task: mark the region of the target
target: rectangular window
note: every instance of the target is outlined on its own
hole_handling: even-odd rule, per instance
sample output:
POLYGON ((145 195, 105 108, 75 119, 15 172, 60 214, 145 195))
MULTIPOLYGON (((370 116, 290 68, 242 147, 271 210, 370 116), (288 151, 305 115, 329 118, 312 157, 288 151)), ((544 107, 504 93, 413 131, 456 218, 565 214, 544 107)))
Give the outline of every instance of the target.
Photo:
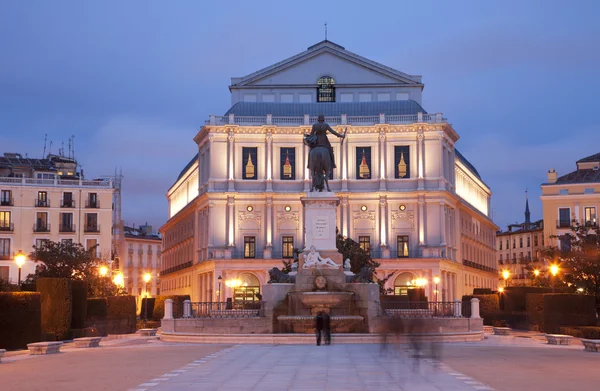
POLYGON ((85 213, 85 225, 84 232, 97 232, 99 231, 99 227, 98 222, 97 213, 85 213))
POLYGON ((537 248, 538 244, 538 237, 536 234, 534 237, 534 246, 536 246, 537 248))
POLYGON ((0 238, 0 260, 10 260, 12 255, 11 253, 10 244, 10 239, 6 238, 7 239, 0 238))
POLYGON ((67 245, 71 244, 71 245, 73 244, 73 240, 71 239, 62 239, 61 242, 63 245, 67 245))
POLYGON ((37 212, 36 215, 36 223, 35 228, 36 232, 47 232, 49 229, 48 218, 48 214, 45 212, 37 212))
POLYGON ((531 239, 529 235, 527 238, 527 247, 530 247, 531 245, 531 239))
POLYGON ((356 147, 356 179, 371 179, 371 147, 356 147))
POLYGON ((42 249, 45 245, 48 240, 49 239, 36 239, 35 242, 35 247, 38 249, 42 249))
POLYGON ((512 247, 513 249, 516 248, 516 239, 513 238, 513 246, 512 247))
POLYGON ((596 226, 597 221, 596 218, 596 208, 594 207, 585 207, 584 209, 584 213, 585 225, 588 226, 596 226))
POLYGON ((13 205, 12 194, 11 190, 2 190, 0 194, 0 206, 11 206, 13 205))
POLYGON ((570 247, 571 242, 570 238, 568 235, 564 235, 559 237, 560 246, 560 250, 563 251, 569 251, 571 246, 570 247))
POLYGON ((256 180, 258 176, 257 167, 257 147, 242 147, 242 178, 246 180, 256 180))
POLYGON ((519 239, 519 247, 522 248, 523 246, 523 239, 521 236, 519 239))
POLYGON ((502 240, 500 240, 499 243, 499 250, 500 250, 504 249, 502 247, 502 240))
POLYGON ((499 260, 502 265, 503 258, 502 254, 499 255, 499 260))
POLYGON ((280 148, 280 178, 283 180, 295 180, 295 148, 280 148))
POLYGON ((560 189, 559 191, 559 195, 567 195, 569 194, 568 189, 560 189))
POLYGON ((400 235, 398 236, 397 237, 397 252, 398 252, 397 256, 398 258, 409 257, 409 236, 405 235, 400 235))
POLYGON ((253 236, 245 236, 244 239, 244 258, 256 258, 256 253, 255 248, 256 244, 255 237, 253 236))
MULTIPOLYGON (((0 266, 0 281, 8 281, 9 279, 9 270, 10 270, 9 266, 0 266)), ((2 259, 1 256, 0 254, 0 259, 2 259)))
POLYGON ((359 244, 361 249, 367 253, 370 253, 370 236, 359 236, 359 244))
POLYGON ((559 213, 558 228, 566 228, 570 227, 571 222, 570 217, 571 219, 570 212, 570 208, 559 208, 559 213))
POLYGON ((88 203, 87 207, 90 208, 100 208, 98 200, 97 193, 89 193, 88 196, 88 203))
POLYGON ((73 226, 73 214, 71 213, 61 213, 60 216, 60 232, 72 232, 74 227, 73 226))
POLYGON ((93 251, 93 254, 97 256, 98 250, 97 252, 97 247, 98 243, 97 239, 87 239, 86 242, 86 250, 91 251, 93 251))
POLYGON ((594 189, 592 188, 584 188, 584 194, 594 194, 594 189))
POLYGON ((6 211, 4 212, 0 211, 0 231, 10 231, 11 229, 11 212, 6 211))
POLYGON ((73 198, 73 193, 71 192, 64 192, 63 194, 62 207, 74 207, 73 198))
POLYGON ((283 236, 282 239, 282 257, 287 259, 295 257, 294 256, 294 237, 292 236, 283 236))
POLYGON ((507 239, 506 242, 506 249, 509 249, 509 239, 507 239))
POLYGON ((394 146, 394 164, 395 178, 398 179, 410 178, 410 150, 409 146, 394 146))
POLYGON ((41 207, 48 207, 49 205, 48 201, 47 192, 45 191, 38 191, 37 199, 36 202, 36 206, 41 207))

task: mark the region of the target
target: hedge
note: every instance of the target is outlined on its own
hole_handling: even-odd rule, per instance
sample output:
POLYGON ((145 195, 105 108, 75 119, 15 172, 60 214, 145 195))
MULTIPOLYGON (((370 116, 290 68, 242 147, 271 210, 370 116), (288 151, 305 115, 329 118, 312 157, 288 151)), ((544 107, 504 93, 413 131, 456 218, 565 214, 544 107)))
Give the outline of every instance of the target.
POLYGON ((87 295, 88 285, 86 281, 80 280, 71 280, 72 292, 72 314, 71 329, 81 329, 85 327, 85 323, 87 310, 87 295))
POLYGON ((179 318, 183 316, 183 302, 186 300, 190 300, 190 295, 158 295, 155 299, 153 314, 153 319, 160 321, 164 316, 164 301, 167 299, 173 299, 173 314, 174 318, 179 318))
POLYGON ((95 336, 107 336, 107 298, 87 298, 87 313, 85 325, 86 327, 91 329, 91 333, 95 336))
POLYGON ((28 343, 37 342, 41 341, 41 303, 40 294, 36 292, 9 292, 0 294, 0 349, 24 349, 28 343))
POLYGON ((529 328, 526 314, 522 312, 509 312, 501 311, 499 312, 491 313, 486 315, 484 319, 484 325, 490 325, 496 327, 510 327, 514 329, 521 330, 528 330, 529 328))
POLYGON ((146 319, 148 320, 153 319, 153 312, 156 298, 143 298, 141 303, 140 312, 140 319, 146 319))
POLYGON ((526 286, 515 286, 513 287, 506 287, 502 293, 503 297, 503 303, 504 305, 503 310, 509 312, 526 312, 526 295, 533 293, 548 293, 553 292, 551 288, 532 287, 526 286))
POLYGON ((493 294, 493 292, 491 288, 474 288, 473 291, 473 295, 489 295, 493 294))
MULTIPOLYGON (((500 309, 499 302, 499 296, 496 294, 484 294, 480 295, 466 295, 462 297, 462 302, 469 302, 473 298, 479 299, 480 316, 484 319, 484 322, 486 322, 486 318, 491 314, 498 313, 500 309)), ((462 308, 463 316, 466 316, 470 314, 470 308, 462 308)), ((485 323, 486 325, 489 323, 485 323)))
POLYGON ((561 334, 565 334, 573 336, 578 338, 593 339, 600 339, 600 327, 594 326, 582 326, 580 327, 560 327, 559 329, 561 334))
POLYGON ((112 296, 107 298, 107 334, 124 334, 135 333, 136 329, 136 301, 134 296, 112 296))
POLYGON ((71 281, 63 278, 41 278, 36 281, 36 289, 40 292, 41 308, 41 325, 44 340, 64 340, 69 337, 72 318, 72 304, 71 281))
POLYGON ((544 331, 544 293, 530 293, 526 295, 526 312, 530 330, 540 331, 544 331))
POLYGON ((576 294, 560 293, 558 294, 544 294, 544 331, 547 333, 560 333, 560 327, 569 326, 596 326, 595 296, 576 294))

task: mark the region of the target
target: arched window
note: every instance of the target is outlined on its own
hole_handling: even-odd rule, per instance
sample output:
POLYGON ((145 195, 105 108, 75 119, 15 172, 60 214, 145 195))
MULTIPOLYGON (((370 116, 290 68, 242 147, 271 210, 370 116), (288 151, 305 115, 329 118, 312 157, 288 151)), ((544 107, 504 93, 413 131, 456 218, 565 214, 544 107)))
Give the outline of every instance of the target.
POLYGON ((335 82, 333 78, 329 76, 323 76, 318 79, 317 84, 318 85, 317 92, 317 102, 335 102, 335 82))
POLYGON ((415 277, 413 273, 405 272, 400 274, 395 278, 394 283, 394 295, 408 295, 408 289, 412 289, 416 287, 414 284, 415 277))

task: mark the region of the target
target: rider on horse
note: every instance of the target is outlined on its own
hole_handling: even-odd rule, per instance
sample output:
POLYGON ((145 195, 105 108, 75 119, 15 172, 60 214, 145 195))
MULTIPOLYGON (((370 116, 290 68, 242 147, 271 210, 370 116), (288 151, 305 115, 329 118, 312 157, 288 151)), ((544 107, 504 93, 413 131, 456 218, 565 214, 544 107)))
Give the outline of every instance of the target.
MULTIPOLYGON (((328 139, 327 134, 327 130, 333 134, 338 137, 342 138, 345 136, 340 134, 331 128, 328 124, 324 122, 325 118, 323 114, 318 114, 318 122, 313 125, 311 133, 306 137, 308 144, 311 149, 319 146, 327 148, 329 152, 331 160, 331 167, 336 169, 335 161, 333 153, 333 149, 328 139)), ((312 169, 310 168, 310 159, 307 168, 312 169)))

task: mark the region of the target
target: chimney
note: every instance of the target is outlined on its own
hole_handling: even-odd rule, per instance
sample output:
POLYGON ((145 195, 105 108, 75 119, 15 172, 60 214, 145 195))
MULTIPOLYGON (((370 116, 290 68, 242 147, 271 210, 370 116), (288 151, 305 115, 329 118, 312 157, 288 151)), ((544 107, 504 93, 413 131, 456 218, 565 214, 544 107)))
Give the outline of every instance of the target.
POLYGON ((548 175, 548 183, 556 183, 557 181, 557 174, 553 168, 551 168, 548 172, 547 177, 548 175))

